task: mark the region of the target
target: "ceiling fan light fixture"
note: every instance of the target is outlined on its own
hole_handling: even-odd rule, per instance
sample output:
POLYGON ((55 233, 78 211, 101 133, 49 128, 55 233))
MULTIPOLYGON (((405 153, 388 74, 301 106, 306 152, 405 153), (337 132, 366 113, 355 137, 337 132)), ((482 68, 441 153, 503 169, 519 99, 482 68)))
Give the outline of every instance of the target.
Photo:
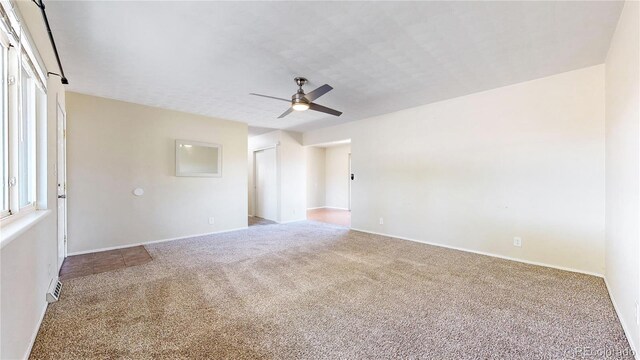
MULTIPOLYGON (((292 95, 289 108, 277 118, 279 119, 291 114, 294 110, 299 112, 309 110, 329 114, 335 116, 339 116, 343 113, 341 112, 318 104, 314 101, 333 89, 330 85, 325 84, 306 94, 305 93, 302 87, 307 83, 307 79, 299 77, 294 79, 299 88, 296 93, 292 95)), ((283 98, 253 93, 250 93, 250 95, 274 99, 282 101, 289 102, 289 100, 283 98)))
POLYGON ((309 109, 309 103, 299 102, 298 103, 294 103, 292 106, 293 110, 298 111, 304 111, 309 109))

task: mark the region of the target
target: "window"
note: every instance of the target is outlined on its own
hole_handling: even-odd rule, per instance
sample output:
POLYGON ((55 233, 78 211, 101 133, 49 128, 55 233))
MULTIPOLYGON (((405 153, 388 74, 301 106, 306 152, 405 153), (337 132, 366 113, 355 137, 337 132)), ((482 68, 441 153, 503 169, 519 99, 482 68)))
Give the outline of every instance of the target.
POLYGON ((24 67, 21 68, 21 110, 18 122, 18 177, 19 207, 20 209, 34 205, 36 198, 35 194, 36 184, 36 164, 35 160, 36 150, 36 106, 35 85, 32 77, 24 67))
POLYGON ((1 154, 0 179, 2 182, 0 196, 0 218, 9 215, 9 190, 8 167, 8 124, 7 101, 7 49, 5 46, 1 46, 0 63, 0 146, 1 154))
MULTIPOLYGON (((47 201, 40 202, 37 196, 38 181, 37 164, 39 152, 46 154, 44 147, 40 147, 39 141, 46 139, 46 96, 42 96, 46 91, 44 73, 28 41, 28 37, 15 18, 15 14, 8 12, 3 2, 0 7, 0 148, 2 152, 0 158, 0 178, 1 182, 0 201, 0 219, 5 223, 37 209, 37 205, 47 201)), ((40 182, 41 186, 46 187, 46 182, 40 182)))

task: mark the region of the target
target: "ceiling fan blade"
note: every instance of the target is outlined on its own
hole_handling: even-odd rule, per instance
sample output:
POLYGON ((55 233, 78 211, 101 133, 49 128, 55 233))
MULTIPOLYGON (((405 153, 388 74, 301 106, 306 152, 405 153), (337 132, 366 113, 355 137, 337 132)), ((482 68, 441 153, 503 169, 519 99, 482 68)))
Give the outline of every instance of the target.
POLYGON ((289 99, 280 98, 266 95, 258 94, 254 93, 250 93, 250 95, 252 95, 262 97, 274 99, 289 102, 291 102, 291 100, 289 99))
POLYGON ((311 102, 325 94, 333 89, 330 85, 326 84, 324 84, 318 88, 306 94, 305 97, 307 100, 311 102))
POLYGON ((293 110, 293 109, 291 106, 290 108, 286 110, 283 114, 282 114, 277 118, 282 118, 286 116, 292 112, 293 110))
POLYGON ((320 105, 313 103, 309 104, 309 109, 312 110, 321 112, 337 116, 339 116, 343 113, 341 112, 333 109, 320 105))

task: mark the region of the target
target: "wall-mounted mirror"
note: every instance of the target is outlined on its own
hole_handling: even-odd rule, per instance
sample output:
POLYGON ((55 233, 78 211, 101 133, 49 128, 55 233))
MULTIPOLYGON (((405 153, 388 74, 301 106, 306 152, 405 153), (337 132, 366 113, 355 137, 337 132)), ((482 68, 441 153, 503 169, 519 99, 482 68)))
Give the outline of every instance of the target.
POLYGON ((221 177, 222 157, 222 146, 218 144, 200 142, 183 140, 176 140, 176 176, 191 177, 221 177))

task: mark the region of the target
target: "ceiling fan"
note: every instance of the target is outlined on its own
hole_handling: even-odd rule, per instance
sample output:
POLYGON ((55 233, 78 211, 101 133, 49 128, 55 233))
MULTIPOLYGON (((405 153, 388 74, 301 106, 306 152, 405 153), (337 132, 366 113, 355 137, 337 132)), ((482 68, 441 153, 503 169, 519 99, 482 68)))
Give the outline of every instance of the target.
POLYGON ((299 88, 297 91, 291 98, 291 100, 265 95, 253 93, 249 93, 251 95, 274 99, 283 101, 290 102, 292 106, 277 118, 282 118, 294 111, 304 111, 309 109, 337 116, 341 116, 342 112, 314 103, 313 101, 325 94, 333 89, 330 85, 327 84, 323 85, 307 94, 305 94, 302 88, 308 81, 306 78, 301 77, 297 77, 294 79, 299 88))

